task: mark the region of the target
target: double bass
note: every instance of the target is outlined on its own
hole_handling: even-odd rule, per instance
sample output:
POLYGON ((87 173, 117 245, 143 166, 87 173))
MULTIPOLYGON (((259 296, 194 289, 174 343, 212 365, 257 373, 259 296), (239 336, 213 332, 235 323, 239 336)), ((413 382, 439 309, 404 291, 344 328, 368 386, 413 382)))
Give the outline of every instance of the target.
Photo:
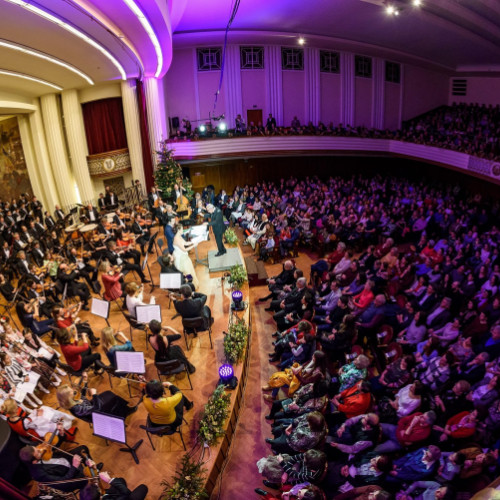
POLYGON ((183 213, 184 217, 181 218, 190 218, 192 211, 188 198, 183 193, 184 189, 182 185, 182 181, 179 181, 175 186, 175 190, 179 192, 179 197, 178 195, 176 201, 177 209, 177 213, 183 213))

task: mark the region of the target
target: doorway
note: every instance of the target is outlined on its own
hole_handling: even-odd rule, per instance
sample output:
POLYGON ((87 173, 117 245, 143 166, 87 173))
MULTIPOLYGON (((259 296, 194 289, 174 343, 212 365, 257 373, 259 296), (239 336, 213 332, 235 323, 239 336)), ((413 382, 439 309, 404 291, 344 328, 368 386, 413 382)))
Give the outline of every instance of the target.
POLYGON ((247 127, 249 127, 251 123, 252 121, 256 127, 259 122, 262 122, 263 118, 263 116, 262 109, 250 109, 252 110, 247 110, 247 127))

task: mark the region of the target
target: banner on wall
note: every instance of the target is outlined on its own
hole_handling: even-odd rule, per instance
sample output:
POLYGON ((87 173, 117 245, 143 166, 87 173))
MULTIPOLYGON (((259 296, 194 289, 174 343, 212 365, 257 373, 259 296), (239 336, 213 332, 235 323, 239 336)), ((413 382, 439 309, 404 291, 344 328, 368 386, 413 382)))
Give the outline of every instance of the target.
POLYGON ((30 180, 28 174, 23 151, 18 122, 16 117, 10 117, 5 119, 0 119, 0 199, 5 201, 15 198, 19 198, 22 193, 27 193, 31 196, 33 194, 30 180))

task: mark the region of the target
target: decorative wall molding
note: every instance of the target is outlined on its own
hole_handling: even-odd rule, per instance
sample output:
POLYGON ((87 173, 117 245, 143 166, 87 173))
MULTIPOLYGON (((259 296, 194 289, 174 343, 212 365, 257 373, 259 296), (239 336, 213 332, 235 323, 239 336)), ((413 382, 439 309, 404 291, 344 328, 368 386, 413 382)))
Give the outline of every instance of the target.
POLYGON ((87 156, 87 162, 90 174, 92 177, 105 178, 115 177, 124 173, 132 170, 129 153, 129 150, 126 148, 109 152, 87 156))
POLYGON ((287 137, 248 137, 229 139, 219 139, 200 141, 193 141, 171 142, 177 160, 191 161, 232 157, 262 156, 329 155, 375 155, 398 156, 426 162, 455 169, 474 176, 488 179, 495 183, 500 184, 500 163, 471 156, 464 153, 429 146, 386 139, 359 138, 353 137, 295 136, 287 137))

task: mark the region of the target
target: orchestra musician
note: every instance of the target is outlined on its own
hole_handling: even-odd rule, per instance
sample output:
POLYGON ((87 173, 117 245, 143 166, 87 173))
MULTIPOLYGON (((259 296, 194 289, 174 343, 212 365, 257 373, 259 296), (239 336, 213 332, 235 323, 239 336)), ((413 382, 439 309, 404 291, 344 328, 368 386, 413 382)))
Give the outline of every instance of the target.
POLYGON ((115 240, 111 240, 106 243, 107 250, 104 253, 104 258, 112 264, 110 265, 123 267, 123 269, 137 273, 140 278, 142 283, 149 283, 150 281, 146 279, 146 278, 140 265, 138 264, 129 262, 123 258, 127 252, 127 250, 117 250, 117 243, 115 240))
POLYGON ((123 276, 120 266, 111 266, 108 260, 103 260, 100 265, 101 277, 104 287, 104 291, 103 296, 105 300, 110 301, 115 300, 123 296, 123 292, 121 283, 123 276))
POLYGON ((148 242, 150 238, 149 228, 147 222, 141 218, 141 217, 138 213, 134 218, 132 226, 132 231, 137 237, 136 241, 140 246, 142 254, 145 255, 145 247, 148 242))
POLYGON ((78 316, 82 306, 81 302, 68 308, 66 308, 59 306, 55 306, 52 310, 51 314, 55 321, 57 328, 69 328, 75 325, 76 329, 79 334, 86 334, 90 340, 93 347, 99 346, 99 341, 95 336, 93 330, 87 322, 81 322, 78 316))
POLYGON ((56 282, 57 289, 59 293, 63 293, 66 286, 66 296, 71 297, 79 296, 83 303, 82 310, 89 310, 88 304, 91 294, 86 284, 78 281, 80 274, 78 270, 70 266, 66 262, 62 262, 59 267, 56 282))
POLYGON ((105 210, 106 208, 106 201, 103 193, 99 193, 98 203, 98 207, 101 212, 105 210))
POLYGON ((55 205, 55 208, 54 215, 56 218, 58 222, 60 222, 64 221, 65 217, 65 215, 63 211, 61 209, 59 205, 55 205))
POLYGON ((97 280, 97 270, 94 266, 90 264, 89 259, 90 253, 80 250, 80 254, 75 247, 71 247, 67 255, 67 259, 70 264, 74 264, 78 270, 80 274, 94 291, 96 293, 100 293, 100 286, 97 280))
POLYGON ((105 204, 106 209, 110 210, 114 210, 118 205, 118 200, 114 192, 107 185, 106 189, 105 204))
POLYGON ((104 472, 100 471, 99 476, 100 480, 110 486, 107 490, 105 494, 101 496, 98 486, 91 482, 89 482, 85 488, 80 491, 80 500, 110 500, 114 499, 119 500, 143 500, 146 498, 148 491, 148 487, 142 483, 132 491, 129 489, 127 483, 123 477, 111 477, 108 472, 104 472))
POLYGON ((99 221, 100 217, 99 213, 95 207, 94 207, 90 202, 84 210, 84 216, 88 223, 96 223, 99 221))
POLYGON ((91 467, 95 466, 97 470, 101 470, 103 466, 102 462, 96 465, 90 457, 90 453, 88 447, 84 445, 75 448, 62 454, 62 450, 56 450, 52 458, 48 460, 43 460, 43 455, 46 450, 43 445, 35 446, 27 445, 19 451, 20 460, 25 463, 33 479, 39 482, 48 483, 56 482, 73 479, 82 479, 82 481, 73 481, 65 483, 59 483, 52 485, 56 489, 69 492, 86 487, 87 479, 84 473, 84 465, 91 467), (84 460, 81 455, 83 454, 90 458, 84 460))

